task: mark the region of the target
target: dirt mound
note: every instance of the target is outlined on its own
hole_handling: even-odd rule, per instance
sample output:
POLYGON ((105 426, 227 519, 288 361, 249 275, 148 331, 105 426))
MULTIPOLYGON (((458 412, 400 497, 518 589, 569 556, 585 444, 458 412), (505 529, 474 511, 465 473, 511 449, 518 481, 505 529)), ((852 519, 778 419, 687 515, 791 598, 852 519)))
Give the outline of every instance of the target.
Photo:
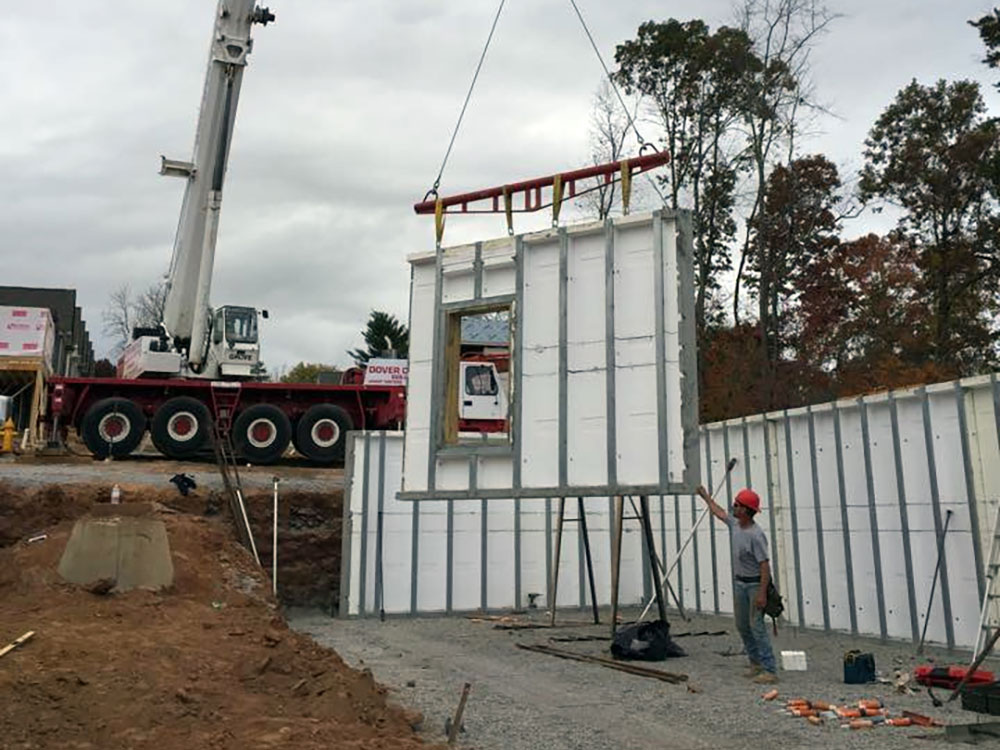
MULTIPOLYGON (((0 737, 4 748, 156 748, 162 750, 201 748, 406 748, 422 746, 401 709, 387 706, 384 689, 375 683, 370 673, 350 670, 337 655, 287 628, 270 596, 270 583, 220 520, 180 513, 160 513, 169 535, 175 574, 174 586, 163 592, 144 591, 99 595, 62 582, 56 569, 73 522, 68 519, 46 529, 47 539, 29 544, 24 540, 0 550, 0 646, 31 629, 36 637, 0 660, 0 737)), ((88 500, 53 488, 25 522, 31 533, 41 530, 41 520, 80 516, 88 500)))
POLYGON ((58 486, 51 485, 37 490, 26 490, 0 481, 0 547, 5 547, 63 520, 76 518, 84 514, 94 504, 109 497, 110 487, 90 486, 76 488, 69 492, 58 486))

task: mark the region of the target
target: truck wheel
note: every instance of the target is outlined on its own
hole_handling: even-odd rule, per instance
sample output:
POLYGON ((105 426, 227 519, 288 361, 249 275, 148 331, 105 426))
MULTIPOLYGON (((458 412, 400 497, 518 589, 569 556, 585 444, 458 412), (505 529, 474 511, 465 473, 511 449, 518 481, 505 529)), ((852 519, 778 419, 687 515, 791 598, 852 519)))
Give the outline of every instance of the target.
POLYGON ((211 428, 211 417, 206 406, 194 398, 181 396, 166 401, 156 412, 150 426, 151 439, 157 449, 167 457, 173 459, 181 459, 190 457, 202 449, 208 439, 211 428))
POLYGON ((338 406, 327 404, 318 404, 309 408, 299 420, 296 428, 295 445, 298 452, 315 463, 330 464, 343 460, 345 449, 347 432, 353 429, 353 423, 347 412, 338 406))
POLYGON ((285 451, 289 443, 291 435, 291 425, 287 416, 278 408, 269 404, 256 404, 245 409, 238 415, 234 423, 232 436, 237 452, 249 462, 259 464, 269 464, 279 459, 285 451))
POLYGON ((112 397, 95 402, 87 411, 81 423, 79 433, 85 444, 92 454, 99 458, 128 455, 138 447, 146 428, 146 419, 141 409, 128 398, 112 397))

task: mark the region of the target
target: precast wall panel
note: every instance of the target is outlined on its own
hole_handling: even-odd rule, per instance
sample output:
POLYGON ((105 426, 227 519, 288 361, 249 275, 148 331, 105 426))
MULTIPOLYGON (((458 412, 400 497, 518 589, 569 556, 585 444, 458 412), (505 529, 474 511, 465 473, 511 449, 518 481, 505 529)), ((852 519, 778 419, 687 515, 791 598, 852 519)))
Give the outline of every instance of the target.
POLYGON ((410 258, 413 274, 410 329, 419 341, 411 367, 419 374, 409 382, 407 399, 419 412, 414 428, 407 428, 402 499, 412 500, 597 498, 620 494, 654 496, 693 489, 698 479, 696 346, 694 328, 693 254, 689 213, 660 211, 448 248, 410 258), (457 434, 453 412, 458 362, 454 320, 498 311, 508 316, 510 335, 510 409, 506 432, 498 437, 457 434), (510 471, 494 473, 488 484, 480 483, 476 458, 487 455, 508 463, 510 471))
POLYGON ((950 618, 952 633, 950 639, 959 642, 973 641, 977 634, 980 599, 979 579, 981 567, 978 544, 973 544, 974 531, 978 526, 978 510, 970 499, 974 484, 966 474, 967 458, 967 436, 962 428, 964 400, 949 383, 943 386, 930 386, 924 389, 925 436, 934 456, 935 482, 938 499, 938 518, 942 527, 950 512, 951 517, 945 538, 942 565, 948 567, 948 599, 949 610, 943 611, 950 618))
POLYGON ((817 510, 818 536, 822 543, 819 548, 823 555, 825 579, 825 593, 821 590, 821 600, 825 595, 826 603, 827 628, 843 631, 853 632, 852 622, 856 615, 852 570, 850 522, 843 512, 846 505, 846 497, 842 484, 842 459, 843 441, 839 439, 839 416, 831 405, 824 405, 809 410, 811 442, 809 446, 814 468, 813 492, 817 510))
POLYGON ((854 603, 853 608, 848 614, 851 632, 883 633, 880 616, 878 587, 876 580, 881 580, 879 544, 873 533, 877 533, 877 524, 873 525, 874 506, 870 495, 865 461, 864 430, 860 408, 842 409, 835 410, 835 431, 839 433, 838 481, 842 484, 841 511, 849 536, 844 540, 845 556, 849 553, 852 564, 849 571, 845 566, 844 579, 854 603))
MULTIPOLYGON (((763 510, 756 518, 770 540, 774 576, 786 603, 785 620, 813 628, 916 641, 927 627, 927 641, 970 649, 976 639, 985 565, 1000 495, 1000 388, 994 375, 710 424, 700 428, 701 482, 715 488, 730 457, 738 462, 716 497, 727 505, 742 486, 752 486, 762 494, 763 510), (943 562, 933 585, 939 543, 943 535, 943 562)), ((414 503, 399 499, 404 436, 400 433, 351 433, 347 468, 341 612, 350 614, 439 612, 524 607, 533 593, 538 607, 547 607, 559 499, 480 499, 414 503), (382 541, 378 532, 381 507, 382 541)), ((714 518, 705 518, 668 579, 687 611, 731 613, 731 567, 728 530, 714 518)), ((690 494, 654 495, 649 500, 656 554, 669 565, 685 541, 705 506, 690 494)), ((558 591, 559 607, 590 606, 576 498, 566 500, 558 591)), ((609 605, 612 499, 595 497, 584 499, 599 603, 609 605)), ((622 536, 621 605, 648 603, 652 587, 639 524, 627 521, 622 536)), ((496 471, 498 484, 507 478, 505 463, 492 456, 479 456, 477 472, 481 484, 496 471)), ((626 516, 633 513, 626 497, 626 516)))
POLYGON ((872 476, 871 482, 876 511, 875 519, 882 562, 881 586, 887 633, 895 637, 909 638, 915 641, 919 638, 919 629, 912 561, 913 551, 909 534, 909 515, 903 479, 903 466, 900 446, 902 439, 899 433, 895 399, 882 396, 863 400, 858 404, 868 428, 868 459, 866 469, 872 476))

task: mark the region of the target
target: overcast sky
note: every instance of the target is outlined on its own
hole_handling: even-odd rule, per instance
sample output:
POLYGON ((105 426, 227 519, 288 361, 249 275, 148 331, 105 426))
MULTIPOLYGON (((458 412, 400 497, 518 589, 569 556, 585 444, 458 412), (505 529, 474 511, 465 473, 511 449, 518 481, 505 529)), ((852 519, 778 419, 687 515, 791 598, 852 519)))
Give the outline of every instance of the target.
MULTIPOLYGON (((263 328, 263 359, 273 369, 303 360, 345 364, 371 308, 407 317, 409 253, 433 249, 433 221, 411 211, 433 182, 497 5, 494 0, 271 0, 276 24, 254 28, 255 46, 245 75, 225 190, 212 302, 266 307, 272 315, 263 328)), ((142 289, 166 272, 184 183, 158 176, 159 155, 190 160, 216 0, 173 0, 165 2, 51 0, 7 4, 0 33, 0 284, 76 288, 99 357, 109 349, 100 321, 110 290, 125 282, 142 289)), ((464 192, 587 165, 588 119, 602 72, 568 0, 508 0, 442 183, 442 194, 464 192)), ((843 15, 820 41, 813 58, 818 97, 837 114, 823 119, 803 151, 827 153, 850 181, 861 163, 862 141, 875 118, 909 80, 979 79, 993 114, 1000 114, 1000 98, 990 84, 1000 76, 979 63, 985 51, 967 20, 983 15, 994 3, 982 0, 830 0, 830 9, 843 15)), ((713 29, 734 19, 731 0, 577 0, 610 66, 616 44, 632 37, 642 21, 702 17, 713 29)), ((445 245, 505 234, 502 216, 474 222, 455 216, 448 223, 445 245)), ((872 216, 848 226, 848 235, 881 228, 872 216)), ((544 227, 548 218, 518 218, 518 230, 544 227)))

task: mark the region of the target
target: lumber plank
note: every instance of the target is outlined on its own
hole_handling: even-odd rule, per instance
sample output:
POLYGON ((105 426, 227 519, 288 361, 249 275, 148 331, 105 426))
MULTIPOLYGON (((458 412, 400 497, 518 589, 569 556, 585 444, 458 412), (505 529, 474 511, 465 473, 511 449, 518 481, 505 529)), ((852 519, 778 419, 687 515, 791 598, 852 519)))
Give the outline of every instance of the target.
POLYGON ((596 664, 609 668, 639 676, 647 677, 674 684, 688 681, 688 675, 663 671, 631 663, 625 663, 603 657, 581 654, 544 645, 516 644, 517 647, 521 649, 566 659, 596 664))
POLYGON ((32 638, 36 633, 33 631, 28 631, 9 644, 0 649, 0 657, 2 657, 11 651, 22 645, 32 638))

